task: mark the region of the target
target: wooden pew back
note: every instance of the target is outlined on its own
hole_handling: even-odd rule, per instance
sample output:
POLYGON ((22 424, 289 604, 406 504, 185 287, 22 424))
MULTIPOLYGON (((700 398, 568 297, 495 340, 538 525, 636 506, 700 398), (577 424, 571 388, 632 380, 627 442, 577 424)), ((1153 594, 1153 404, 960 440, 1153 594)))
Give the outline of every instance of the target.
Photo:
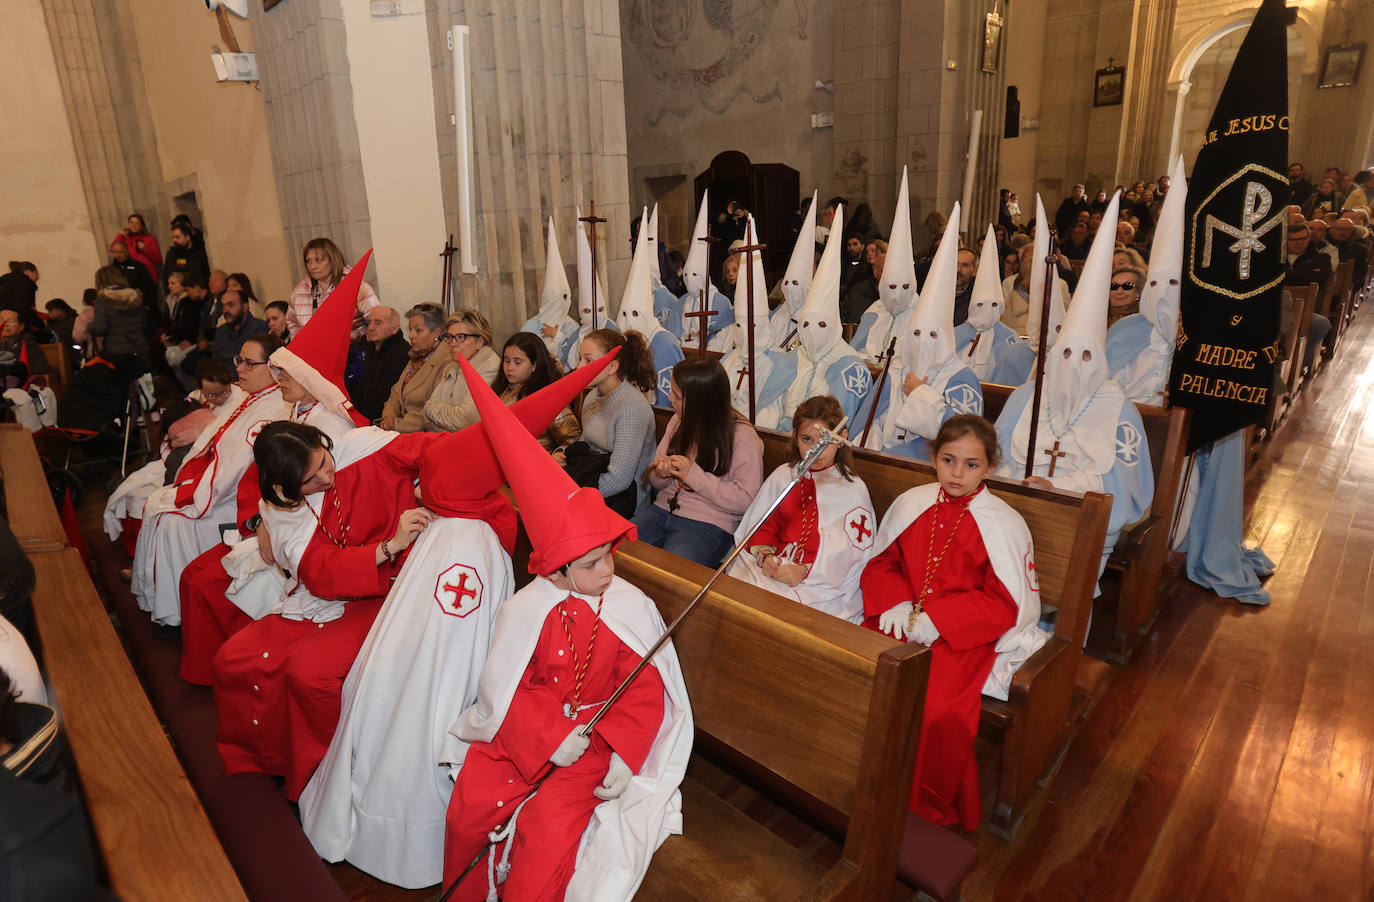
POLYGON ((0 424, 0 480, 3 484, 5 507, 14 533, 24 551, 29 553, 57 551, 67 547, 66 535, 52 501, 48 484, 31 433, 17 424, 0 424))
MULTIPOLYGON (((991 490, 1021 514, 1034 538, 1036 563, 1042 602, 1061 608, 1055 633, 1081 646, 1087 626, 1088 607, 1061 604, 1065 598, 1081 599, 1084 591, 1090 601, 1097 574, 1097 556, 1074 556, 1076 544, 1084 540, 1085 525, 1084 510, 1103 511, 1103 526, 1110 501, 1099 493, 1078 494, 1027 487, 1013 481, 995 478, 987 480, 991 490)), ((934 467, 926 463, 870 451, 854 450, 855 473, 866 485, 880 521, 891 503, 907 489, 935 481, 934 467)), ((764 470, 766 474, 785 462, 791 434, 759 427, 757 431, 764 444, 764 470)), ((655 408, 657 434, 661 436, 672 411, 655 408)), ((1102 540, 1099 536, 1096 547, 1100 549, 1102 540)))
MULTIPOLYGON (((904 711, 873 710, 880 669, 886 666, 922 671, 929 665, 920 646, 895 646, 892 639, 804 607, 731 577, 722 576, 673 639, 681 663, 697 729, 717 739, 846 816, 856 807, 861 760, 876 749, 865 747, 874 714, 881 719, 884 741, 899 743, 919 726, 918 705, 908 705, 904 711)), ((625 544, 617 556, 617 572, 654 599, 666 621, 671 622, 690 602, 712 571, 641 542, 625 544)))

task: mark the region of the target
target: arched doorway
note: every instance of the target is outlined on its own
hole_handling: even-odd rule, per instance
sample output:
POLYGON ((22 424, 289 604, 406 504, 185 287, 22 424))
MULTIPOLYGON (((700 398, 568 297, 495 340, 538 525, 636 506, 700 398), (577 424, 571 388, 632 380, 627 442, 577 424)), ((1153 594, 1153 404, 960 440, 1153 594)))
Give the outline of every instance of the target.
MULTIPOLYGON (((726 151, 717 155, 706 169, 696 177, 694 186, 696 204, 699 208, 703 192, 710 188, 708 218, 713 224, 732 199, 743 206, 754 216, 759 232, 759 239, 769 247, 762 255, 770 281, 785 268, 792 249, 791 221, 799 199, 799 171, 781 163, 753 164, 743 152, 726 151)), ((711 245, 711 271, 714 278, 719 276, 720 268, 729 250, 720 243, 711 245)))

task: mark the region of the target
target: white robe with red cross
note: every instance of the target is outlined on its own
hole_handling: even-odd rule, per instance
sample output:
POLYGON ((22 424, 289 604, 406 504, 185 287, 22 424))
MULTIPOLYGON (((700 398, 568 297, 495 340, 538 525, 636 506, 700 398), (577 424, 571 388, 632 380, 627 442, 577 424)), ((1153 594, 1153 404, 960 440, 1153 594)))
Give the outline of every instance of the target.
MULTIPOLYGON (((575 869, 565 895, 567 902, 609 902, 632 899, 647 872, 653 853, 669 835, 682 831, 680 786, 691 752, 693 725, 686 689, 673 645, 667 644, 651 661, 664 687, 663 715, 647 757, 621 797, 596 805, 578 846, 575 869)), ((494 639, 478 687, 477 701, 453 724, 449 763, 460 768, 473 743, 491 743, 503 729, 505 720, 547 619, 570 594, 545 579, 538 578, 507 600, 498 613, 494 639)), ((602 629, 607 629, 636 655, 642 655, 667 629, 654 603, 638 589, 617 576, 604 596, 601 611, 602 629)))
POLYGON ((291 407, 282 400, 276 385, 246 397, 236 408, 226 404, 214 422, 201 433, 185 458, 173 484, 154 491, 145 506, 132 569, 132 590, 142 609, 149 612, 157 624, 180 625, 179 585, 182 571, 191 561, 221 541, 221 527, 234 528, 237 522, 237 492, 240 479, 253 461, 253 442, 265 424, 288 417, 291 407))
MULTIPOLYGON (((833 464, 824 470, 814 470, 806 477, 814 480, 817 524, 820 540, 815 559, 807 576, 798 586, 790 587, 766 575, 752 555, 742 553, 731 567, 731 575, 815 609, 854 623, 862 622, 864 609, 860 589, 860 580, 865 566, 873 553, 877 521, 866 485, 857 475, 847 480, 833 464)), ((793 465, 783 463, 766 479, 735 533, 736 542, 744 541, 758 525, 764 513, 781 494, 793 477, 793 465)), ((800 484, 791 491, 800 492, 800 484)))
POLYGON ((435 521, 417 539, 345 681, 340 720, 328 751, 299 799, 302 827, 321 857, 332 862, 344 860, 386 882, 406 888, 428 887, 440 881, 446 812, 453 785, 444 748, 454 742, 447 729, 476 698, 478 677, 486 658, 497 610, 515 589, 511 562, 492 528, 484 521, 446 517, 435 521))

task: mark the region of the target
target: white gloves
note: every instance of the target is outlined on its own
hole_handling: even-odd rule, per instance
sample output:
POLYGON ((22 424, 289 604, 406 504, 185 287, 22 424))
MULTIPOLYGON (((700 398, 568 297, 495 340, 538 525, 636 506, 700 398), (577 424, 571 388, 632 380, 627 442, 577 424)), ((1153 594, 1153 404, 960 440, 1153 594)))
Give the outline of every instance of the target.
POLYGON ((560 767, 567 767, 577 762, 590 745, 590 737, 582 734, 583 726, 578 724, 564 739, 549 759, 554 764, 560 767))
POLYGON ((618 798, 627 788, 632 776, 632 770, 617 753, 612 752, 610 764, 605 778, 600 788, 594 789, 593 794, 601 800, 612 800, 618 798))
POLYGON ((912 602, 905 601, 890 608, 879 616, 879 625, 880 631, 899 639, 904 638, 907 623, 914 606, 912 602))
POLYGON ((940 637, 940 633, 928 614, 923 611, 918 617, 912 629, 907 632, 908 640, 930 647, 940 637))

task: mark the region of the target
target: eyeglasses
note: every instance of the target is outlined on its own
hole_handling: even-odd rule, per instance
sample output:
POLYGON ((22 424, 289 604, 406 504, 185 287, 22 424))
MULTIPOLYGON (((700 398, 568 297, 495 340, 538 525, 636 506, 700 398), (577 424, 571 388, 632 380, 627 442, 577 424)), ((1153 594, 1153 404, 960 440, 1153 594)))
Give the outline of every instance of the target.
POLYGON ((1130 291, 1134 290, 1137 286, 1136 282, 1132 281, 1128 281, 1124 282, 1111 282, 1109 287, 1111 291, 1123 290, 1130 291))
POLYGON ((269 363, 269 372, 274 379, 279 381, 281 377, 285 372, 284 368, 269 363))
POLYGON ((234 357, 233 360, 235 366, 245 366, 251 368, 253 367, 267 365, 267 361, 259 361, 251 360, 240 355, 234 357))
POLYGON ((202 391, 203 397, 208 400, 222 400, 228 398, 231 393, 231 388, 225 388, 224 390, 215 392, 202 391))
POLYGON ((461 333, 446 333, 442 336, 442 340, 449 344, 461 342, 474 338, 480 338, 481 336, 475 333, 461 333))

